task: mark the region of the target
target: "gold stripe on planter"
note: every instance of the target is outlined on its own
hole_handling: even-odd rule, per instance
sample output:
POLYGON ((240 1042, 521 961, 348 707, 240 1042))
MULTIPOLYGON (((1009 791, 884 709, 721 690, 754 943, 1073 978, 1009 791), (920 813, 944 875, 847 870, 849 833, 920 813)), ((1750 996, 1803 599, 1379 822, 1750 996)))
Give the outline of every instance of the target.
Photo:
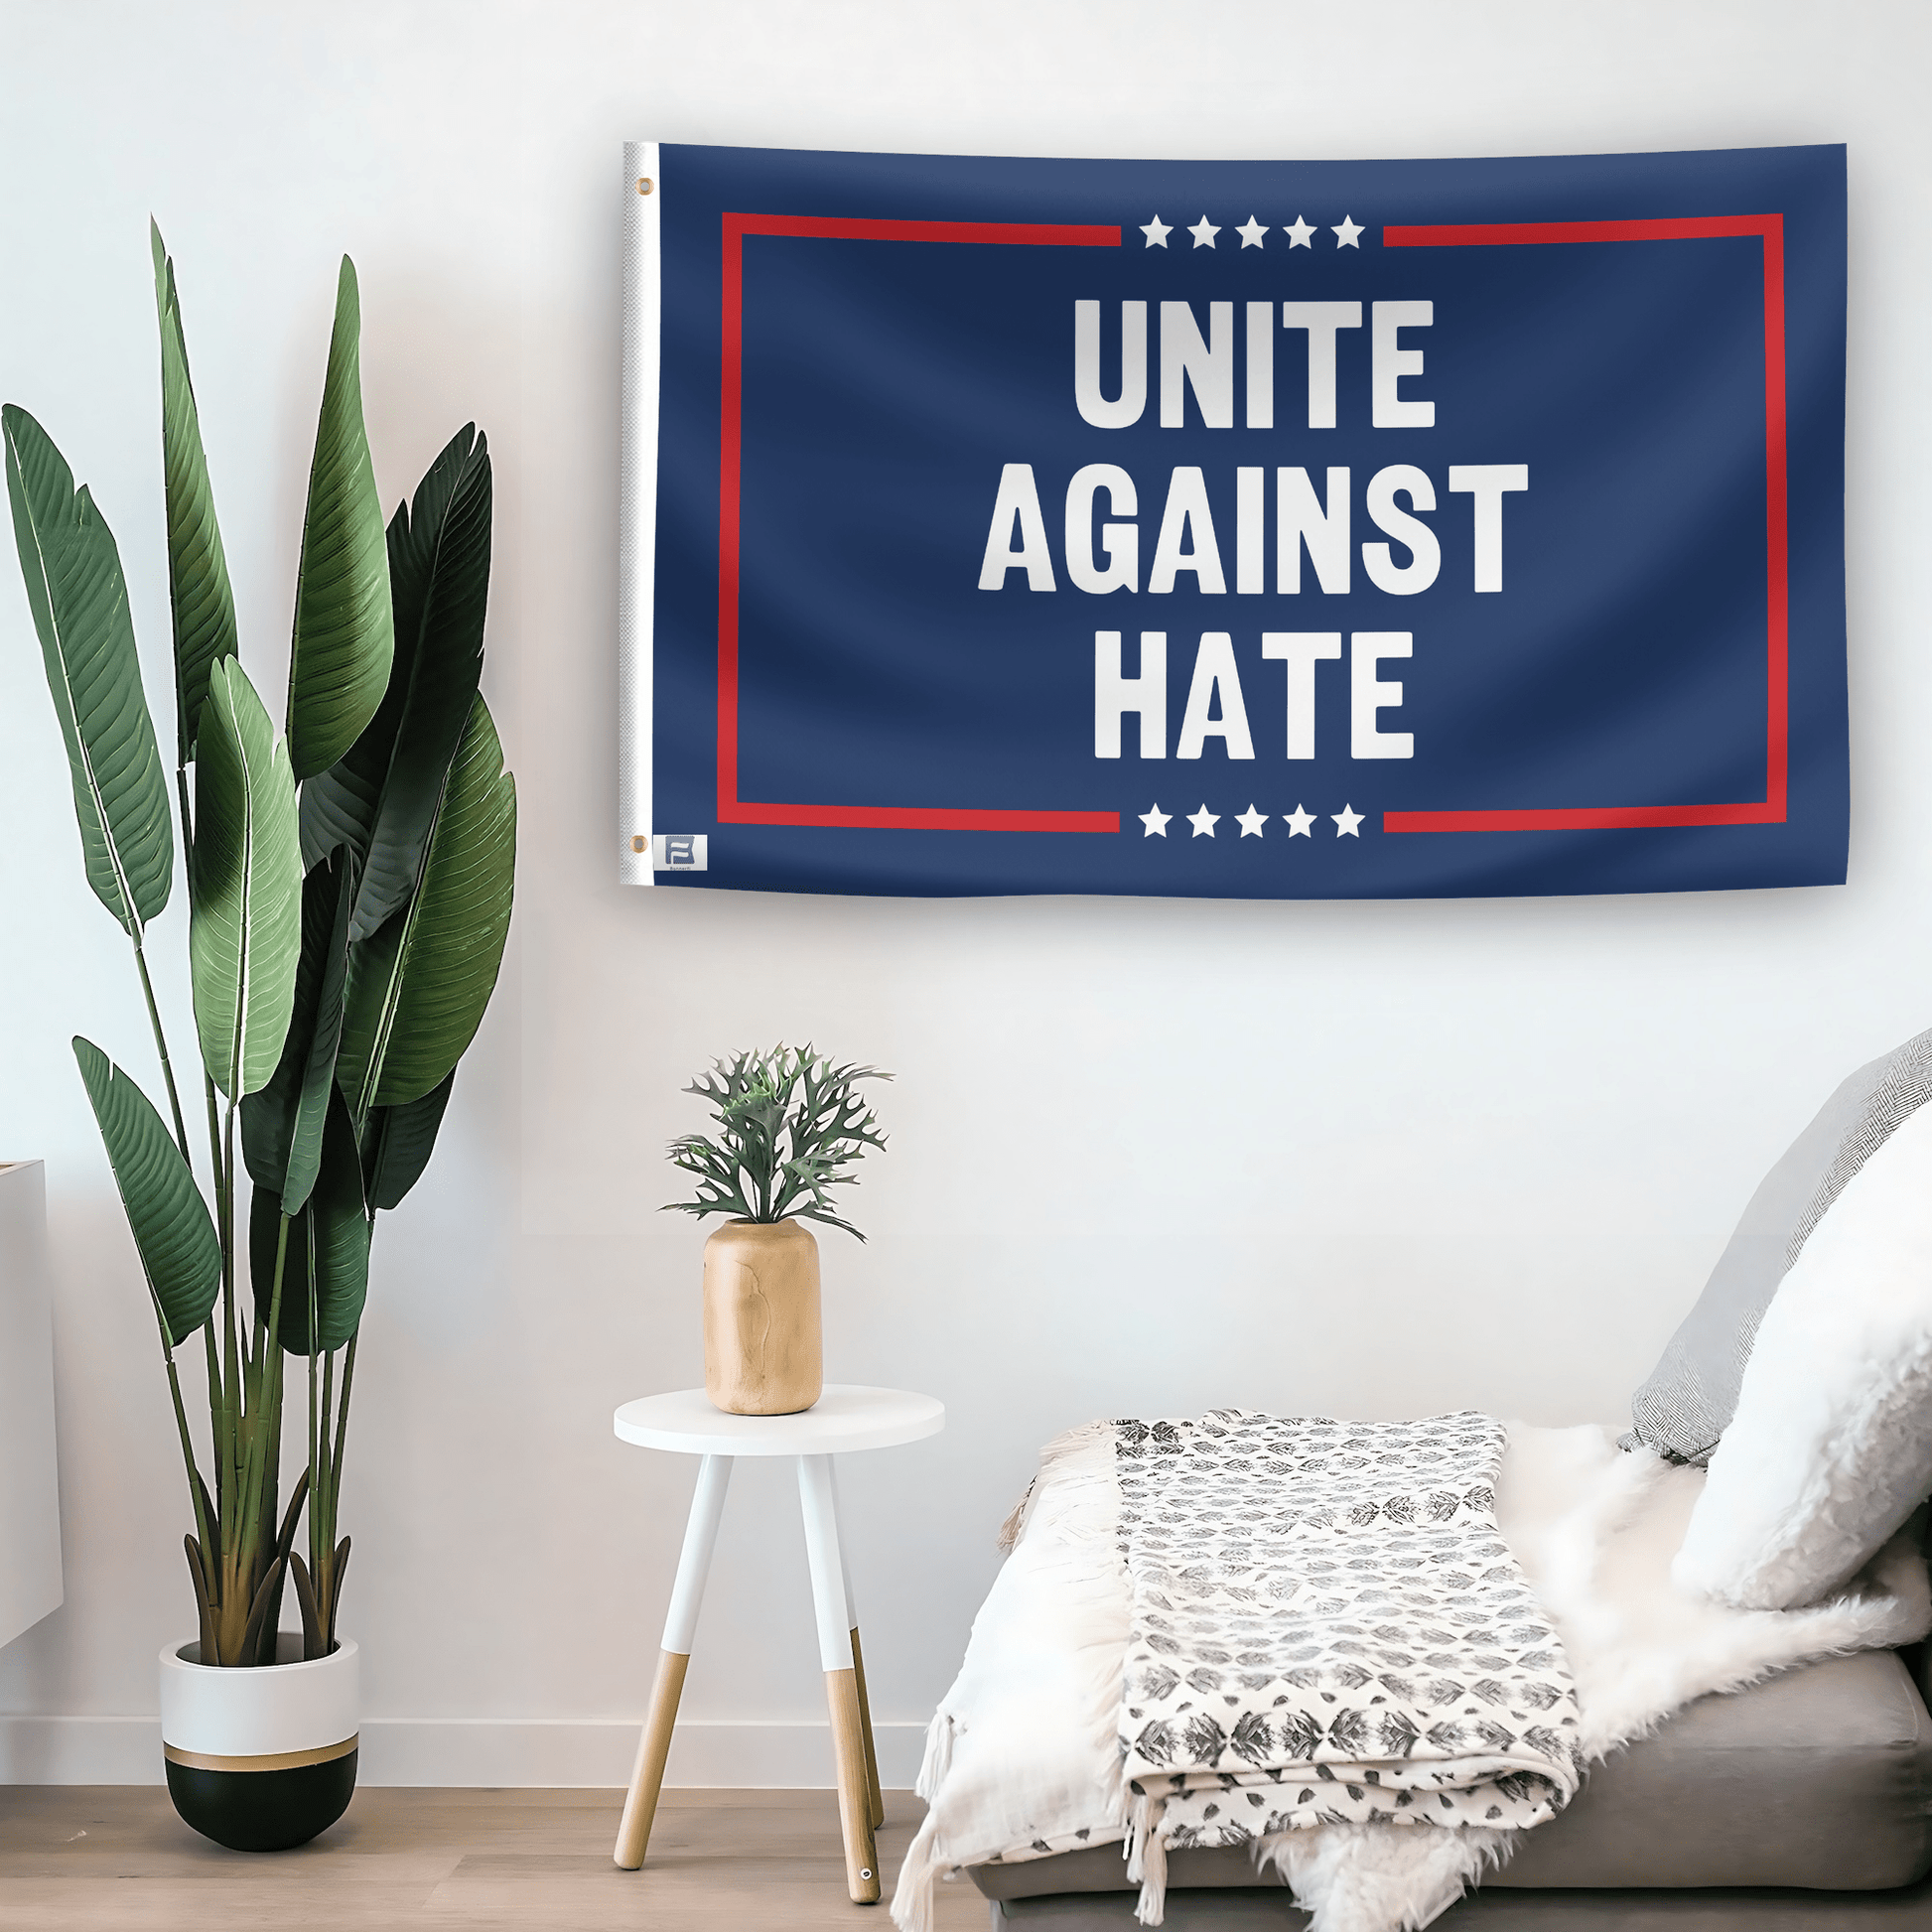
POLYGON ((166 1761, 189 1768, 212 1771, 243 1772, 266 1772, 297 1768, 334 1761, 357 1749, 359 1732, 340 1742, 298 1751, 252 1755, 215 1754, 186 1750, 171 1744, 163 1744, 166 1761))

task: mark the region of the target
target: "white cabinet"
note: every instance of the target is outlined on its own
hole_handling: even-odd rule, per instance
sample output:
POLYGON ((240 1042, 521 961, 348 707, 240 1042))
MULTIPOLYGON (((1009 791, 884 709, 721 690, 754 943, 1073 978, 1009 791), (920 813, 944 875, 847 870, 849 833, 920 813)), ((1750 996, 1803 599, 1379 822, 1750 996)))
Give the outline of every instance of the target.
POLYGON ((56 1451, 50 1274, 47 1257, 44 1166, 39 1161, 0 1165, 0 1644, 5 1644, 62 1603, 63 1587, 56 1451))

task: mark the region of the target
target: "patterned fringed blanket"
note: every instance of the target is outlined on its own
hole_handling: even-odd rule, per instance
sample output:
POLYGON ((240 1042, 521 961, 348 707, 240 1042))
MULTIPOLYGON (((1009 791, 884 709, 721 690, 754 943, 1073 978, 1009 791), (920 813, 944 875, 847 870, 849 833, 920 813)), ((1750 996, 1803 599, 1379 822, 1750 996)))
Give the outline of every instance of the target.
POLYGON ((1157 1919, 1168 1849, 1230 1845, 1312 1825, 1377 1823, 1521 1829, 1554 1817, 1574 1794, 1582 1773, 1575 1690, 1559 1643, 1495 1522, 1495 1484, 1506 1438, 1502 1424, 1475 1411, 1409 1423, 1358 1424, 1219 1411, 1194 1422, 1110 1424, 1119 1502, 1119 1547, 1129 1586, 1129 1633, 1119 1725, 1123 1768, 1133 1800, 1129 1875, 1144 1882, 1144 1918, 1157 1919))

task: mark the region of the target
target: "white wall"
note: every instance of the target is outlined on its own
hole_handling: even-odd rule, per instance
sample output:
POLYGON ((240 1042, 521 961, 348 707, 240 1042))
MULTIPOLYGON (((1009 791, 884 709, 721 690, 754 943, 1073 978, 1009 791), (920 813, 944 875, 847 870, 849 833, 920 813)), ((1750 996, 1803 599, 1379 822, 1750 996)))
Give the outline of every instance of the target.
MULTIPOLYGON (((276 692, 337 253, 351 250, 363 279, 365 387, 379 482, 392 502, 468 417, 490 433, 500 496, 487 684, 522 790, 521 874, 511 958, 427 1182, 381 1230, 343 1511, 356 1544, 345 1620, 365 1644, 369 1777, 439 1782, 621 1780, 643 1700, 691 1466, 613 1443, 618 1400, 698 1380, 697 1226, 651 1211, 671 1190, 661 1145, 695 1118, 676 1089, 714 1050, 785 1035, 890 1066, 893 1143, 858 1201, 870 1246, 826 1235, 828 1364, 835 1379, 929 1388, 949 1404, 946 1436, 851 1463, 845 1476, 875 1700, 898 1780, 995 1565, 990 1539, 1047 1434, 1096 1412, 1181 1412, 1224 1403, 1386 1416, 1470 1404, 1549 1421, 1615 1416, 1700 1284, 1755 1178, 1844 1071, 1930 1023, 1925 508, 1931 15, 1913 0, 1197 4, 1106 0, 337 4, 11 8, 0 67, 0 391, 47 422, 120 533, 154 691, 168 688, 154 339, 144 221, 154 211, 174 250, 250 666, 276 692), (1855 796, 1852 883, 1842 890, 1604 900, 1327 905, 1111 901, 898 902, 627 891, 612 873, 620 142, 643 135, 687 141, 984 152, 1260 157, 1556 152, 1851 140, 1853 204, 1849 522, 1855 796)), ((152 1062, 122 941, 85 890, 26 606, 0 570, 0 1157, 46 1156, 55 1256, 68 1603, 0 1656, 0 1777, 155 1777, 155 1651, 192 1625, 178 1538, 188 1521, 145 1299, 65 1039, 82 1029, 145 1075, 152 1062)), ((745 1469, 727 1522, 672 1774, 691 1782, 830 1781, 796 1512, 778 1469, 745 1469)), ((179 903, 155 936, 179 1051, 189 1045, 179 903)))

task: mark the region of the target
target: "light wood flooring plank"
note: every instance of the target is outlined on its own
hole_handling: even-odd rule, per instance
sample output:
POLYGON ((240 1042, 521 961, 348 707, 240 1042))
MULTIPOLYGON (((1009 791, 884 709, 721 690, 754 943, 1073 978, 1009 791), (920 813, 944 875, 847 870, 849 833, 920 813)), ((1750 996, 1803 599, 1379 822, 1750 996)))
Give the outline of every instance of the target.
MULTIPOLYGON (((886 1906, 860 1907, 847 1899, 835 1794, 828 1791, 666 1791, 644 1869, 625 1873, 610 1863, 621 1792, 359 1789, 345 1819, 311 1846, 273 1856, 229 1854, 180 1823, 161 1787, 0 1787, 0 1932, 257 1932, 275 1924, 324 1924, 349 1932, 892 1932, 886 1906)), ((889 1792, 879 1850, 887 1896, 923 1806, 907 1792, 889 1792)), ((936 1932, 987 1932, 988 1908, 968 1884, 939 1886, 936 1932)))

